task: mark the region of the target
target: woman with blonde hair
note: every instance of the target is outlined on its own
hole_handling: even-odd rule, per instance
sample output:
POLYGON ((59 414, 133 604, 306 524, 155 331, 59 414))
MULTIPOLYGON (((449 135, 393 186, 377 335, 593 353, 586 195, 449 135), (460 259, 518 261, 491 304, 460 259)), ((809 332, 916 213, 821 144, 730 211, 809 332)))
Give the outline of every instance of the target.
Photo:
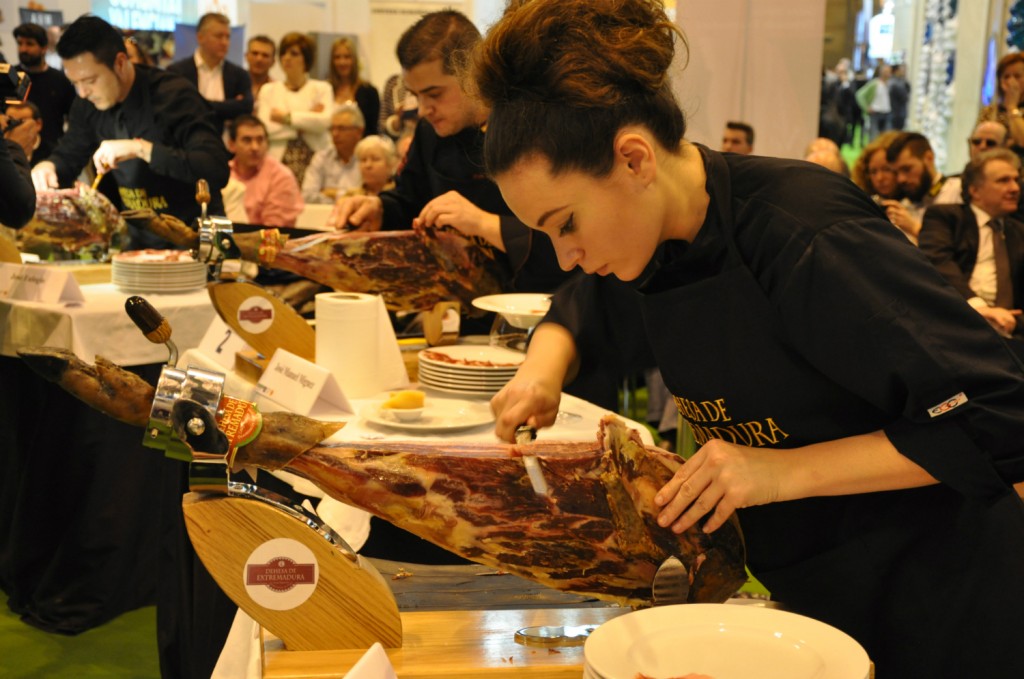
POLYGON ((281 39, 278 52, 279 63, 285 75, 285 80, 267 82, 259 91, 257 109, 258 115, 268 130, 269 153, 292 170, 300 184, 314 153, 329 147, 332 143, 329 131, 334 99, 331 87, 327 82, 308 77, 315 57, 315 44, 309 36, 298 32, 290 32, 281 39))
POLYGON ((864 148, 854 164, 851 174, 852 181, 870 196, 880 199, 896 199, 899 192, 895 171, 887 160, 886 151, 892 143, 901 133, 900 131, 886 131, 878 136, 864 148))
POLYGON ((514 0, 474 52, 472 75, 489 115, 483 157, 509 206, 524 223, 550 237, 563 270, 583 269, 557 292, 514 378, 492 400, 498 436, 511 442, 518 425, 547 426, 555 421, 566 379, 602 365, 640 367, 653 360, 701 448, 654 495, 649 508, 665 531, 716 530, 735 513, 744 529, 749 569, 787 609, 838 627, 863 644, 880 678, 1024 677, 1024 656, 1019 651, 1019 618, 1024 599, 1024 505, 1011 484, 1024 480, 1024 369, 994 331, 887 220, 867 196, 842 176, 803 161, 720 153, 685 139, 686 121, 669 79, 679 30, 657 0, 514 0))
POLYGON ((331 48, 331 60, 328 79, 333 89, 335 103, 340 104, 353 101, 361 110, 366 122, 364 137, 377 134, 381 106, 379 93, 375 87, 362 79, 359 56, 354 41, 348 37, 341 37, 334 41, 331 48))
POLYGON ((358 195, 378 195, 383 191, 395 187, 394 177, 398 161, 395 143, 388 137, 381 135, 373 135, 364 138, 356 145, 355 152, 362 178, 362 186, 350 189, 343 195, 347 196, 358 195))

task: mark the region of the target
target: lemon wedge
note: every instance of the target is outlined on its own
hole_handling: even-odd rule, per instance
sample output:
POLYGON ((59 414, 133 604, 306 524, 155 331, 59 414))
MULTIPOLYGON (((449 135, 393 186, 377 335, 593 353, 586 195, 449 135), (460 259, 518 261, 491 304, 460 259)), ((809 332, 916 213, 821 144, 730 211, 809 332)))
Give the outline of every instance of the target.
POLYGON ((415 390, 400 390, 402 391, 391 392, 389 398, 382 403, 381 407, 389 409, 408 409, 423 408, 425 400, 425 395, 423 391, 415 390))

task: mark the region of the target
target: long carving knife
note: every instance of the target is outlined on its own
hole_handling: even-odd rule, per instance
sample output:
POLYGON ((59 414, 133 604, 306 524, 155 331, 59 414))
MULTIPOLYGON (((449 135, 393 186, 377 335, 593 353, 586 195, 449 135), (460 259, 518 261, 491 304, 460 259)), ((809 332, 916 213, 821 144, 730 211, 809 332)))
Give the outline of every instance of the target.
MULTIPOLYGON (((542 469, 536 456, 531 454, 523 454, 522 459, 533 489, 536 495, 548 497, 548 485, 542 469)), ((525 445, 533 442, 536 437, 536 429, 531 426, 524 424, 516 428, 515 437, 517 445, 525 445)))

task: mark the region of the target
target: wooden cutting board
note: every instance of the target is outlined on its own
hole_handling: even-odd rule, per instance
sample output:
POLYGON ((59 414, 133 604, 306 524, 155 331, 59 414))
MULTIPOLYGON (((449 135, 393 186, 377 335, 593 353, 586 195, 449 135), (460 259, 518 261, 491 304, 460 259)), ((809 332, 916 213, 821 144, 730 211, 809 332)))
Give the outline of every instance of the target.
POLYGON ((311 362, 315 362, 315 331, 294 309, 269 292, 254 284, 241 282, 210 283, 208 289, 213 306, 223 321, 252 347, 267 357, 272 357, 277 348, 282 348, 311 362))

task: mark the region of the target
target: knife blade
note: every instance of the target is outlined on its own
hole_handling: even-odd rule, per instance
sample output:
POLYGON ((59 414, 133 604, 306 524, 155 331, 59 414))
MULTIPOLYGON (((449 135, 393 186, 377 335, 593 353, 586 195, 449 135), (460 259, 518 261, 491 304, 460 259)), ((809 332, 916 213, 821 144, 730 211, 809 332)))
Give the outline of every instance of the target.
POLYGON ((679 604, 687 603, 689 592, 689 574, 683 563, 676 556, 670 556, 662 562, 655 574, 652 584, 652 599, 655 606, 679 604))
MULTIPOLYGON (((529 454, 523 454, 522 459, 529 479, 536 495, 546 497, 548 494, 548 485, 544 476, 543 471, 536 456, 529 454)), ((519 445, 525 445, 533 442, 536 437, 536 428, 523 424, 516 429, 515 436, 516 443, 519 445)))

